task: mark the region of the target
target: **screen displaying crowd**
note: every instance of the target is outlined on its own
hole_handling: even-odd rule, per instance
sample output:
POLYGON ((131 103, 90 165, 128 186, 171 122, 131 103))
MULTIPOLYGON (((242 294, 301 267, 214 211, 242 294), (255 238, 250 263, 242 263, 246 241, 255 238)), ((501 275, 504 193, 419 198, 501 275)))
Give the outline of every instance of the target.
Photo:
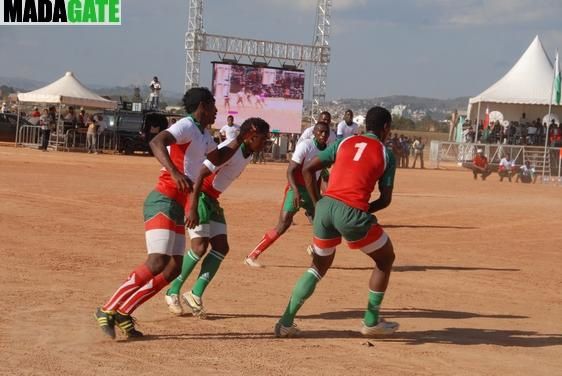
POLYGON ((251 117, 260 117, 267 120, 273 131, 278 131, 282 133, 300 133, 302 116, 305 75, 304 71, 286 70, 278 68, 262 67, 247 65, 219 63, 215 62, 213 66, 213 81, 212 85, 218 111, 215 127, 220 127, 226 120, 228 115, 232 115, 239 119, 243 119, 251 117))

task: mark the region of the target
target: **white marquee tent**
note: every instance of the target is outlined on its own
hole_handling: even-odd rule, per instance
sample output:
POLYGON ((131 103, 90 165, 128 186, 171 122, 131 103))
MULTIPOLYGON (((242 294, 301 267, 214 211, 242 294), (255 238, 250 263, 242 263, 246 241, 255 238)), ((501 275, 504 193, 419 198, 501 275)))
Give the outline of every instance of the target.
MULTIPOLYGON (((505 120, 518 121, 524 112, 529 121, 544 117, 548 112, 551 99, 554 74, 554 68, 538 36, 536 36, 525 52, 508 73, 490 87, 477 96, 470 98, 467 113, 470 120, 476 119, 483 120, 487 107, 490 112, 495 111, 501 112, 505 120)), ((552 113, 562 119, 562 106, 552 105, 552 113)))
MULTIPOLYGON (((62 105, 101 109, 113 109, 117 108, 117 102, 106 99, 89 90, 76 78, 72 72, 66 72, 64 76, 52 83, 42 88, 26 93, 18 93, 17 97, 18 103, 41 103, 59 106, 59 117, 62 105)), ((19 116, 18 117, 17 135, 19 135, 19 116)), ((57 139, 59 130, 57 126, 57 139)), ((18 141, 18 136, 16 137, 16 144, 18 141)), ((19 115, 19 107, 18 105, 18 116, 19 115)))
POLYGON ((19 93, 17 96, 19 102, 43 103, 54 104, 63 104, 71 106, 79 106, 91 108, 110 109, 115 109, 118 103, 106 99, 96 94, 88 89, 76 78, 72 72, 67 72, 64 76, 56 81, 44 87, 28 93, 19 93))

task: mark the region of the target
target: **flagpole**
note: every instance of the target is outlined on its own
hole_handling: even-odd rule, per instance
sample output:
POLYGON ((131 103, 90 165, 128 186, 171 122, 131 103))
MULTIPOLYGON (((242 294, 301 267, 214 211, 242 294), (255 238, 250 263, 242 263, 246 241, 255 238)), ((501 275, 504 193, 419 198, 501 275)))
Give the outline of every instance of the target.
POLYGON ((556 50, 556 57, 555 66, 553 70, 553 78, 551 87, 551 91, 549 103, 549 107, 547 125, 545 141, 544 153, 543 162, 543 179, 542 177, 543 185, 545 182, 545 174, 546 156, 548 152, 547 150, 549 135, 549 131, 551 120, 552 100, 553 102, 554 86, 556 77, 557 67, 559 63, 558 60, 558 50, 556 50))

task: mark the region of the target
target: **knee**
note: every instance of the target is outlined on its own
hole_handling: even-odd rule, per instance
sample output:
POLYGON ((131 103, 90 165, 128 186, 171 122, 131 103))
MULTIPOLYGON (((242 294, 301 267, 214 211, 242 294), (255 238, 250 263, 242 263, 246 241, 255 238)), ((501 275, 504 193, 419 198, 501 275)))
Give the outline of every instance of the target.
POLYGON ((195 244, 192 243, 191 249, 197 256, 202 257, 205 253, 206 252, 208 247, 208 243, 206 242, 198 242, 195 244))
POLYGON ((169 260, 169 256, 160 254, 151 254, 145 263, 145 264, 154 276, 155 275, 160 273, 163 271, 169 260))
POLYGON ((212 246, 213 250, 221 254, 221 255, 226 256, 229 252, 230 249, 228 243, 224 244, 219 245, 221 246, 212 246))

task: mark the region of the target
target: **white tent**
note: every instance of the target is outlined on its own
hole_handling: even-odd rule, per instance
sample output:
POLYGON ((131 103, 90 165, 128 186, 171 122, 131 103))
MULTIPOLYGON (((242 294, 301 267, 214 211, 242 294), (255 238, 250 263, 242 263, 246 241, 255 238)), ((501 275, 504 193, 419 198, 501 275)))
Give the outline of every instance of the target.
MULTIPOLYGON (((106 99, 96 94, 88 89, 76 78, 72 72, 66 72, 65 75, 56 81, 44 87, 28 93, 18 93, 17 97, 18 103, 41 103, 59 105, 59 118, 56 122, 60 125, 56 127, 55 138, 56 140, 55 149, 58 150, 59 141, 63 139, 63 135, 64 129, 60 121, 62 105, 101 109, 117 109, 117 102, 106 99)), ((16 145, 21 142, 25 142, 20 135, 20 106, 18 106, 18 121, 16 131, 16 145)), ((35 138, 35 134, 32 134, 32 138, 35 138)))
MULTIPOLYGON (((467 113, 470 120, 484 119, 486 107, 491 111, 500 111, 505 119, 518 122, 523 112, 529 121, 544 117, 548 113, 548 109, 551 99, 554 74, 553 66, 538 36, 536 36, 525 52, 512 68, 499 80, 483 92, 469 100, 467 113)), ((552 106, 552 112, 562 116, 562 106, 552 106)))
POLYGON ((63 104, 73 106, 79 106, 91 108, 114 109, 117 107, 117 103, 106 99, 96 94, 88 89, 76 78, 72 72, 67 72, 64 76, 58 80, 44 87, 28 93, 19 93, 17 97, 19 102, 43 103, 56 104, 63 104))

